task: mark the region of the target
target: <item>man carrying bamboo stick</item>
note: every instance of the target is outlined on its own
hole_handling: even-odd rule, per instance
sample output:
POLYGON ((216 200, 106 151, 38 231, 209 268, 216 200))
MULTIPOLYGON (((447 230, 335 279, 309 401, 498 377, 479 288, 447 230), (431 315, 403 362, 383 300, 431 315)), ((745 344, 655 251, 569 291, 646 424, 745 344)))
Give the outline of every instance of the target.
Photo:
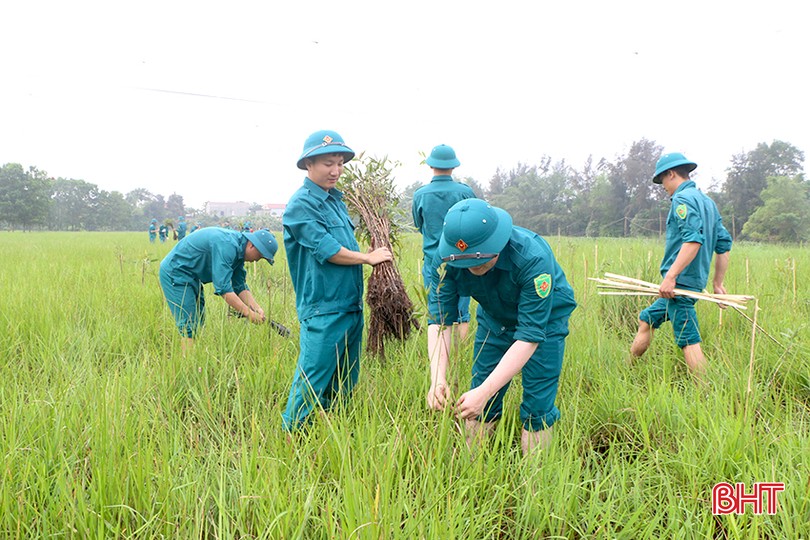
MULTIPOLYGON (((426 160, 426 164, 432 168, 433 177, 430 183, 416 190, 413 197, 412 214, 415 226, 423 236, 423 257, 422 274, 425 288, 429 288, 431 272, 430 264, 436 252, 441 235, 444 218, 449 208, 459 201, 476 197, 473 191, 468 185, 452 180, 453 169, 461 165, 452 147, 443 144, 433 148, 430 155, 426 160)), ((461 296, 458 303, 458 321, 455 326, 458 341, 464 340, 467 334, 470 317, 470 297, 461 296)))
POLYGON ((651 344, 653 331, 666 321, 672 321, 676 344, 683 350, 685 361, 691 373, 699 378, 705 373, 706 361, 701 348, 701 339, 695 308, 696 299, 683 296, 675 296, 675 287, 699 292, 706 288, 712 257, 716 253, 713 283, 714 294, 725 294, 724 277, 728 267, 732 238, 724 226, 716 205, 710 198, 697 189, 695 182, 690 179, 690 173, 698 166, 680 153, 664 154, 658 161, 652 181, 663 186, 672 199, 671 208, 667 218, 665 252, 660 268, 663 279, 659 288, 660 298, 640 313, 638 331, 631 346, 630 352, 633 357, 641 357, 651 344))
POLYGON ((359 376, 361 342, 364 323, 363 312, 363 264, 375 265, 394 259, 389 249, 383 246, 366 253, 361 252, 354 235, 354 227, 340 193, 335 187, 345 164, 356 155, 335 131, 322 130, 314 133, 306 139, 297 167, 308 172, 303 185, 290 199, 283 217, 284 242, 295 295, 297 312, 300 323, 300 352, 285 411, 282 416, 283 429, 289 432, 299 429, 317 406, 327 411, 336 398, 348 398, 359 376))
POLYGON ((478 439, 493 432, 502 414, 503 398, 514 376, 522 371, 523 394, 520 415, 523 426, 521 444, 524 455, 550 444, 552 427, 561 415, 555 403, 570 315, 576 307, 573 291, 546 241, 537 234, 512 224, 511 216, 504 210, 493 207, 481 199, 468 199, 455 204, 446 215, 437 253, 431 264, 431 284, 429 294, 428 354, 430 359, 431 383, 426 402, 431 409, 441 410, 450 405, 450 392, 446 378, 450 345, 450 326, 456 320, 458 296, 466 295, 475 298, 478 303, 471 388, 456 401, 455 410, 466 422, 468 443, 472 444, 478 439))

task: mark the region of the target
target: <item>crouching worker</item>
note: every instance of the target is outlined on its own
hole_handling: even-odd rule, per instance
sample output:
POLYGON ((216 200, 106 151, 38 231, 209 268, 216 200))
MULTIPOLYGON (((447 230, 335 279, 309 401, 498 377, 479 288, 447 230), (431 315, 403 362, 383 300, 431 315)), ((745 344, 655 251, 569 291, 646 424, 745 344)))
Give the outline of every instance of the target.
POLYGON ((160 283, 177 327, 183 337, 182 347, 184 352, 190 347, 199 328, 203 325, 205 316, 205 304, 203 284, 213 282, 215 293, 223 298, 227 304, 254 323, 262 323, 265 319, 264 312, 247 287, 244 263, 257 261, 264 258, 272 265, 278 244, 273 234, 266 230, 261 230, 247 234, 222 228, 210 227, 201 230, 176 245, 162 261, 160 267, 160 283))
POLYGON ((550 444, 552 427, 561 415, 555 403, 570 315, 576 306, 573 291, 546 241, 534 232, 513 225, 510 214, 479 199, 469 199, 457 203, 447 212, 437 253, 432 262, 433 273, 429 296, 428 354, 430 359, 431 383, 426 402, 431 409, 441 410, 452 404, 446 376, 449 360, 450 329, 456 318, 458 296, 472 296, 478 303, 476 316, 478 323, 474 346, 471 389, 459 397, 455 404, 456 411, 465 422, 469 444, 493 432, 502 414, 503 398, 514 376, 522 371, 523 394, 520 416, 523 427, 521 444, 524 455, 539 447, 544 448, 550 444), (443 272, 438 266, 446 264, 443 272))

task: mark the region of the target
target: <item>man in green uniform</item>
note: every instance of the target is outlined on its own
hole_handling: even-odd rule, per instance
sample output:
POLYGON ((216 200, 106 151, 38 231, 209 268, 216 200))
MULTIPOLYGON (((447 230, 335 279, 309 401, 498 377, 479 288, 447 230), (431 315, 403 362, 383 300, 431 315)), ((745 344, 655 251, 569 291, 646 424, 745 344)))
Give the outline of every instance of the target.
POLYGON ((479 199, 468 199, 455 204, 446 215, 437 253, 433 260, 429 298, 428 354, 430 359, 431 381, 427 402, 429 407, 440 410, 451 404, 446 375, 449 353, 449 325, 456 321, 458 296, 469 295, 479 303, 476 315, 478 324, 474 347, 471 389, 456 401, 455 410, 466 422, 469 442, 492 432, 501 416, 503 398, 514 376, 522 371, 523 395, 520 414, 523 427, 521 443, 524 456, 536 448, 546 448, 551 440, 551 428, 561 415, 555 403, 570 315, 576 307, 573 291, 546 241, 537 234, 513 224, 510 214, 479 199), (439 266, 446 263, 442 277, 439 266))
POLYGON ((178 329, 183 337, 183 351, 187 350, 205 319, 205 301, 202 284, 213 283, 215 294, 221 296, 229 306, 254 323, 259 323, 265 320, 264 312, 251 293, 246 283, 245 262, 254 262, 264 257, 271 265, 278 247, 277 241, 269 231, 262 230, 247 234, 216 227, 211 227, 199 231, 174 247, 160 264, 160 283, 178 329))
MULTIPOLYGON (((454 168, 460 165, 455 152, 450 146, 442 144, 433 148, 426 162, 433 170, 433 178, 429 184, 418 189, 413 195, 412 213, 415 226, 423 235, 423 257, 422 274, 425 287, 429 289, 431 272, 430 263, 434 256, 440 240, 444 218, 449 208, 459 201, 476 197, 473 191, 468 185, 453 181, 452 175, 454 168)), ((458 307, 459 312, 456 326, 458 339, 462 340, 466 337, 470 315, 469 309, 470 299, 467 295, 459 298, 458 307)))
POLYGON ((664 154, 658 161, 652 181, 662 185, 673 201, 667 219, 665 252, 660 268, 663 279, 659 289, 660 298, 639 314, 639 328, 630 349, 632 357, 640 357, 649 348, 654 330, 667 320, 672 320, 676 343, 682 349, 689 371, 699 378, 705 371, 706 362, 701 349, 701 338, 695 308, 695 299, 675 295, 674 288, 700 292, 706 287, 712 258, 716 253, 713 286, 715 294, 725 294, 724 277, 728 267, 732 238, 724 226, 716 205, 710 198, 697 189, 695 182, 690 179, 690 173, 698 166, 680 153, 664 154))
POLYGON ((379 248, 367 253, 360 252, 354 233, 354 227, 340 193, 335 187, 345 164, 356 155, 335 131, 322 130, 307 137, 297 167, 308 172, 303 185, 290 199, 283 217, 284 242, 296 300, 297 313, 300 323, 300 352, 285 412, 282 416, 284 429, 289 432, 300 428, 315 407, 320 406, 327 411, 336 397, 348 398, 358 378, 360 366, 359 359, 363 326, 363 279, 362 264, 375 265, 393 258, 388 248, 379 248))
POLYGON ((187 231, 187 224, 185 220, 184 216, 179 216, 178 220, 177 239, 179 241, 183 239, 186 235, 187 231))
POLYGON ((156 236, 157 230, 157 221, 154 217, 150 223, 148 231, 149 235, 149 239, 150 243, 155 243, 156 236))
POLYGON ((158 232, 159 234, 159 238, 161 243, 165 243, 166 240, 168 235, 168 229, 167 225, 165 223, 161 224, 160 224, 158 232))

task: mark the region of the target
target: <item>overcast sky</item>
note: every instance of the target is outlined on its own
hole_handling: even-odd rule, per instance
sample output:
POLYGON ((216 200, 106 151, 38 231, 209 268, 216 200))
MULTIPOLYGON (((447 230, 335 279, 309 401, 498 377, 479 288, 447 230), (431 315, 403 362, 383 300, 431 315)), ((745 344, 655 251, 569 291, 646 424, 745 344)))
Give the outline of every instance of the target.
POLYGON ((441 143, 453 145, 462 164, 455 174, 474 178, 486 186, 498 167, 508 170, 519 162, 535 164, 545 155, 580 168, 587 157, 612 159, 627 152, 631 143, 644 137, 696 161, 699 185, 724 178, 731 156, 778 138, 810 153, 807 23, 810 11, 804 2, 776 0, 762 1, 486 1, 233 1, 46 2, 30 0, 3 3, 0 9, 0 162, 35 166, 55 177, 82 179, 107 190, 129 191, 139 187, 167 196, 174 192, 184 195, 186 204, 198 208, 206 201, 286 202, 305 176, 295 166, 307 134, 320 129, 336 129, 354 150, 403 162, 396 175, 400 187, 431 177, 419 154, 441 143))

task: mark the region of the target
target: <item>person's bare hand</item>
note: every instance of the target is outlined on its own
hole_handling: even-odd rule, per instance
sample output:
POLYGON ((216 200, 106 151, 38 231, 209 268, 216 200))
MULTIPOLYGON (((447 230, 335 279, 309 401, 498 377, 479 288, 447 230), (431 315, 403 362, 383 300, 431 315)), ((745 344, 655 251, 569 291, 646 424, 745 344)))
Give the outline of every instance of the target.
POLYGON ((369 265, 375 266, 380 263, 393 260, 393 256, 390 250, 386 247, 381 247, 373 250, 368 253, 369 257, 369 265))
POLYGON ((431 386, 427 396, 427 403, 428 407, 434 410, 443 410, 449 401, 450 397, 449 389, 446 382, 441 382, 431 386))
MULTIPOLYGON (((723 284, 721 283, 714 283, 713 286, 713 290, 715 294, 723 295, 727 294, 727 292, 723 284)), ((724 304, 719 304, 720 309, 726 309, 728 306, 724 304)))
POLYGON ((265 316, 263 312, 251 310, 248 314, 248 318, 252 323, 259 324, 265 321, 265 316))
POLYGON ((665 277, 660 286, 659 287, 659 295, 663 298, 670 298, 670 299, 675 297, 674 291, 676 283, 674 278, 665 277))
POLYGON ((456 412, 462 419, 469 420, 479 417, 483 412, 485 406, 489 398, 481 389, 480 386, 463 394, 456 403, 456 412))

